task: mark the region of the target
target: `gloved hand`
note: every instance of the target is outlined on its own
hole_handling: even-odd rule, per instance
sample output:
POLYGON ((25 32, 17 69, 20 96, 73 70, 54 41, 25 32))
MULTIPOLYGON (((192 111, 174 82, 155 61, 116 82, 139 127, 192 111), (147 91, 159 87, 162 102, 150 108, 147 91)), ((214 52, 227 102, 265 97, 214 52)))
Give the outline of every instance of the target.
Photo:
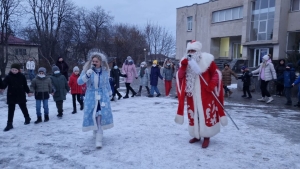
POLYGON ((89 70, 87 70, 86 74, 89 78, 93 72, 92 68, 91 70, 90 68, 89 70))
POLYGON ((181 66, 186 67, 187 67, 188 63, 188 61, 189 60, 185 59, 181 61, 181 66))

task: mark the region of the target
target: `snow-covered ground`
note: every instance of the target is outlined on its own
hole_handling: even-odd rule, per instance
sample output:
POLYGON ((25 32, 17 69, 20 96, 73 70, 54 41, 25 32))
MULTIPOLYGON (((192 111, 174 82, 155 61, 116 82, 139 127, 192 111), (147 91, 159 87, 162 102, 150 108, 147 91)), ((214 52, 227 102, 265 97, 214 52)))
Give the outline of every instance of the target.
MULTIPOLYGON (((212 169, 221 168, 228 169, 253 168, 300 169, 300 145, 291 141, 283 134, 269 129, 267 125, 281 125, 282 118, 265 113, 267 106, 262 106, 225 103, 227 110, 241 130, 237 130, 230 120, 228 126, 222 128, 221 132, 211 139, 208 149, 201 149, 201 143, 188 144, 190 137, 187 130, 187 118, 184 125, 179 125, 174 122, 178 101, 174 98, 159 97, 161 98, 136 97, 112 102, 112 106, 114 118, 114 128, 104 131, 103 149, 96 149, 92 132, 82 132, 81 127, 83 112, 79 111, 75 114, 71 114, 72 110, 71 95, 67 94, 67 99, 64 103, 64 115, 62 119, 58 119, 55 104, 51 97, 49 101, 50 111, 50 121, 37 124, 33 123, 36 119, 35 110, 35 101, 33 97, 28 98, 28 108, 33 122, 28 125, 24 125, 24 119, 20 110, 17 105, 14 120, 14 129, 7 132, 0 131, 0 168, 15 169, 21 168, 26 169, 45 168, 58 169, 62 168, 71 169, 91 169, 95 168, 106 169, 110 168, 127 169, 148 169, 201 168, 212 169)), ((7 119, 7 106, 5 102, 5 95, 0 95, 0 128, 4 129, 7 119)), ((299 122, 291 120, 290 126, 299 126, 299 122)), ((284 114, 292 115, 297 112, 285 110, 284 114)))

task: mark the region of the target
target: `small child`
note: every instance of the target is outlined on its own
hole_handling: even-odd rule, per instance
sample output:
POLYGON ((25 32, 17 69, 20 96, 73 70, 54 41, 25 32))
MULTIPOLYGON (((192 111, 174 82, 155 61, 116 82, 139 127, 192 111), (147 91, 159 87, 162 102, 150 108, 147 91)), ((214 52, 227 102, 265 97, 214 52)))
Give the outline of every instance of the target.
POLYGON ((284 72, 283 71, 283 76, 280 76, 282 77, 277 80, 281 80, 281 78, 283 78, 284 84, 284 90, 285 96, 287 100, 288 101, 284 104, 286 105, 292 105, 291 94, 291 90, 293 86, 293 82, 295 81, 296 77, 294 69, 292 64, 290 63, 288 63, 284 72))
POLYGON ((146 62, 142 62, 140 65, 140 70, 138 72, 138 77, 140 81, 139 91, 138 92, 136 96, 141 96, 141 91, 143 86, 145 86, 146 89, 149 96, 150 92, 150 90, 148 86, 149 82, 149 70, 148 70, 146 62))
POLYGON ((31 91, 35 94, 36 104, 36 108, 37 120, 33 123, 37 124, 41 122, 42 122, 41 111, 41 103, 43 103, 44 113, 44 122, 50 121, 49 120, 49 115, 48 100, 50 96, 49 94, 52 93, 52 89, 51 80, 50 78, 46 76, 46 70, 44 67, 40 67, 38 70, 38 74, 32 81, 30 87, 31 91))
POLYGON ((159 77, 162 81, 163 80, 163 76, 162 78, 160 71, 160 66, 158 64, 157 60, 155 60, 154 59, 153 64, 151 68, 150 75, 150 80, 151 90, 149 95, 147 96, 150 97, 154 97, 154 90, 157 94, 156 97, 159 97, 161 95, 158 88, 157 87, 158 83, 158 79, 159 77))
POLYGON ((80 76, 79 71, 80 71, 78 67, 76 65, 73 69, 73 72, 69 79, 69 86, 71 90, 73 106, 73 110, 72 114, 78 113, 77 112, 76 103, 76 99, 77 97, 77 101, 80 105, 80 110, 83 110, 84 106, 83 99, 80 97, 84 94, 84 90, 86 85, 78 85, 77 80, 79 77, 80 76))
POLYGON ((30 93, 29 86, 28 88, 26 77, 22 74, 20 70, 21 66, 17 63, 13 63, 11 66, 11 70, 9 73, 2 82, 1 87, 1 89, 6 89, 4 88, 8 87, 7 92, 8 115, 7 125, 4 130, 4 131, 8 131, 13 128, 13 120, 15 109, 15 105, 18 104, 24 116, 25 120, 24 125, 30 124, 31 119, 29 115, 26 103, 26 92, 30 97, 33 93, 30 93))
POLYGON ((222 76, 223 86, 225 93, 225 95, 223 96, 227 97, 231 97, 230 96, 233 92, 226 86, 230 86, 231 84, 231 76, 235 76, 233 77, 238 78, 237 76, 232 70, 229 65, 230 64, 225 63, 224 65, 224 69, 222 71, 222 76))
POLYGON ((174 67, 170 60, 168 59, 166 59, 163 65, 163 76, 162 74, 164 81, 165 87, 165 91, 166 97, 170 97, 169 96, 172 86, 172 80, 174 76, 174 67))
POLYGON ((64 75, 61 74, 59 68, 56 66, 54 66, 52 67, 53 75, 50 76, 51 79, 54 92, 53 93, 53 98, 56 103, 56 108, 57 106, 58 113, 57 117, 60 118, 62 118, 63 114, 63 100, 66 100, 66 95, 69 90, 70 90, 69 86, 67 82, 67 80, 64 75))
POLYGON ((240 97, 247 98, 252 99, 250 98, 252 98, 251 92, 250 94, 250 89, 249 89, 251 84, 251 80, 252 74, 253 73, 249 72, 249 70, 247 66, 242 66, 241 69, 242 73, 243 73, 241 77, 238 77, 239 80, 240 78, 243 82, 243 95, 240 97), (246 93, 247 91, 248 96, 249 97, 247 97, 246 93))

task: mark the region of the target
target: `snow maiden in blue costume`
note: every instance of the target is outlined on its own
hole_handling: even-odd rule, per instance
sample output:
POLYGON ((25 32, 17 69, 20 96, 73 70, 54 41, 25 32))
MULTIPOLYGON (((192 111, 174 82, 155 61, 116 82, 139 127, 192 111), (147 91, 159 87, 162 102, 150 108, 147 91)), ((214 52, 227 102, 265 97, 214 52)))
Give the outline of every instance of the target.
POLYGON ((84 65, 83 70, 80 76, 77 81, 79 85, 83 85, 85 82, 87 88, 86 90, 84 104, 83 131, 88 131, 93 130, 96 137, 96 148, 101 148, 102 146, 103 130, 108 129, 113 127, 113 119, 110 102, 110 97, 112 94, 111 88, 109 82, 109 69, 106 56, 100 52, 96 50, 89 51, 88 57, 89 61, 84 65))

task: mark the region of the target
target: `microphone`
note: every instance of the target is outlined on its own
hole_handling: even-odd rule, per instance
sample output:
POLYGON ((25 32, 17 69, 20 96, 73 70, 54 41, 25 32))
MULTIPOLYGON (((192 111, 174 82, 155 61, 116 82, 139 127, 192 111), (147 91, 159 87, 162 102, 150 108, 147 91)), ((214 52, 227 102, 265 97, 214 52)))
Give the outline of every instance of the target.
POLYGON ((97 64, 92 64, 91 68, 93 68, 91 69, 95 71, 96 65, 97 64))
POLYGON ((191 60, 192 55, 190 54, 188 54, 187 57, 188 60, 191 60))

